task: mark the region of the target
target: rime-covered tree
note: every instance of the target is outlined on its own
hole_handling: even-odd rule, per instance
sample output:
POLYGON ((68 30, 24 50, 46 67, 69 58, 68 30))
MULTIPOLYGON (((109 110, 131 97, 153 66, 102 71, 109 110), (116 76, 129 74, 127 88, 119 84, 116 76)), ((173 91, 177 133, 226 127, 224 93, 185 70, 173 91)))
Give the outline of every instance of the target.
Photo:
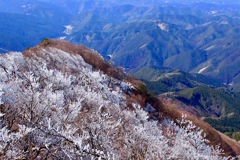
MULTIPOLYGON (((222 159, 219 155, 221 151, 208 145, 203 136, 202 131, 189 121, 184 118, 177 124, 171 120, 165 119, 166 124, 161 124, 156 121, 148 119, 148 114, 139 103, 131 103, 132 108, 129 108, 126 101, 128 95, 134 88, 128 83, 116 79, 96 69, 92 66, 86 63, 80 55, 74 55, 55 48, 43 48, 38 51, 40 56, 25 57, 20 53, 10 53, 0 57, 0 82, 1 112, 0 116, 1 120, 0 131, 0 153, 2 159, 222 159)), ((151 107, 149 103, 147 108, 151 107)))

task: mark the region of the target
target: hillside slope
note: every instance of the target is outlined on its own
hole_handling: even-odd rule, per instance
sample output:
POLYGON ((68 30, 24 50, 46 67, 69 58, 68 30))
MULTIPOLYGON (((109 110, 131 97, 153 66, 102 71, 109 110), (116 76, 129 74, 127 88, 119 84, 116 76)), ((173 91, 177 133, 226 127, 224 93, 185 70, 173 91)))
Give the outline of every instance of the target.
POLYGON ((65 39, 73 43, 83 44, 100 52, 104 58, 109 58, 117 65, 121 66, 133 73, 139 71, 145 67, 151 67, 159 69, 179 69, 186 72, 193 73, 198 73, 219 80, 230 88, 240 91, 239 51, 240 15, 239 10, 240 6, 239 2, 233 1, 224 3, 225 0, 208 1, 204 0, 199 1, 195 0, 190 2, 189 0, 178 2, 174 0, 168 1, 163 0, 159 1, 139 0, 130 1, 110 0, 71 0, 10 0, 0 2, 0 38, 0 53, 6 52, 6 50, 22 51, 27 48, 36 45, 42 39, 46 37, 51 38, 58 38, 65 39))
POLYGON ((239 3, 233 2, 225 3, 218 1, 214 2, 200 1, 193 1, 190 3, 184 1, 180 2, 171 1, 165 2, 161 1, 155 2, 143 0, 136 2, 113 3, 116 1, 108 1, 109 3, 101 3, 97 0, 89 4, 86 2, 79 4, 81 9, 74 19, 73 17, 71 24, 73 28, 72 32, 65 38, 74 43, 81 43, 100 52, 105 58, 109 58, 117 65, 119 65, 133 72, 139 70, 145 67, 151 67, 159 69, 167 69, 165 68, 179 69, 186 72, 202 74, 217 79, 235 89, 239 90, 239 49, 239 33, 240 20, 239 3))
POLYGON ((162 104, 160 100, 151 96, 143 83, 135 79, 125 76, 121 70, 110 65, 97 53, 83 46, 76 46, 63 41, 44 39, 40 45, 27 50, 23 53, 9 53, 0 57, 1 83, 0 87, 1 91, 1 120, 0 155, 2 159, 86 159, 94 158, 107 159, 224 159, 219 155, 235 155, 240 154, 240 145, 235 140, 231 141, 220 134, 210 126, 197 118, 189 115, 182 117, 182 113, 170 106, 162 104), (223 152, 216 148, 217 144, 224 150, 223 152), (206 133, 206 139, 202 135, 206 133))

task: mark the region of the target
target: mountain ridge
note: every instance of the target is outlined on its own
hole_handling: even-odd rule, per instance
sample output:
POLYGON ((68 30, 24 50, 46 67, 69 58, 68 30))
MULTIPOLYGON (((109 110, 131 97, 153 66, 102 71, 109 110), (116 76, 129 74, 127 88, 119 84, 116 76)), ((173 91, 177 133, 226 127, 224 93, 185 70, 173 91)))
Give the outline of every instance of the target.
POLYGON ((193 73, 198 73, 221 81, 237 91, 239 76, 237 67, 239 64, 238 55, 238 42, 237 38, 239 26, 239 12, 232 8, 238 7, 238 5, 229 4, 227 8, 222 4, 207 2, 209 3, 179 4, 174 6, 174 3, 140 6, 132 4, 130 8, 120 4, 114 10, 124 11, 124 14, 113 14, 114 4, 112 7, 100 6, 94 8, 94 4, 91 10, 83 10, 72 23, 73 29, 71 34, 65 38, 74 43, 82 43, 91 48, 94 48, 103 55, 104 58, 110 58, 115 64, 123 67, 127 70, 132 71, 140 70, 145 67, 154 67, 160 69, 179 69, 186 72, 193 73), (97 15, 103 15, 101 18, 97 15))
POLYGON ((186 72, 193 73, 197 73, 220 80, 230 88, 239 91, 239 70, 237 69, 239 64, 238 51, 239 23, 239 3, 233 2, 227 4, 222 1, 194 1, 192 2, 186 1, 179 3, 172 1, 146 2, 145 0, 128 2, 128 1, 117 2, 117 0, 105 1, 109 3, 104 3, 100 0, 96 0, 91 2, 86 1, 72 0, 71 1, 61 0, 50 1, 46 0, 32 1, 26 0, 24 1, 2 1, 0 9, 0 21, 3 25, 0 29, 4 32, 1 32, 2 41, 0 41, 0 47, 10 50, 22 51, 28 47, 34 46, 42 39, 46 37, 53 38, 62 38, 76 44, 81 43, 96 50, 104 56, 102 57, 111 59, 115 64, 133 72, 147 66, 162 69, 179 69, 186 72), (71 31, 65 32, 67 26, 71 28, 71 31), (15 42, 9 44, 10 39, 15 42), (18 27, 13 23, 18 22, 18 27), (38 16, 39 22, 35 21, 38 16), (16 30, 20 33, 15 35, 16 30), (6 21, 6 19, 11 19, 11 21, 6 21), (48 27, 43 26, 48 23, 48 27), (11 8, 3 6, 12 6, 11 8), (34 11, 31 7, 35 7, 34 11), (21 43, 17 43, 21 39, 21 43))
MULTIPOLYGON (((180 112, 175 109, 171 107, 169 108, 165 106, 167 104, 161 104, 163 103, 159 100, 151 96, 148 92, 145 85, 141 82, 135 79, 128 77, 123 76, 121 72, 117 69, 114 70, 116 71, 112 71, 112 69, 101 68, 102 64, 100 63, 107 63, 101 57, 98 53, 92 50, 88 49, 83 46, 76 46, 60 40, 43 40, 41 44, 38 46, 25 51, 24 55, 28 57, 30 56, 31 58, 31 53, 34 53, 33 52, 38 55, 38 50, 42 48, 55 47, 64 51, 67 51, 72 54, 76 55, 80 54, 86 62, 90 62, 88 63, 95 65, 100 65, 99 67, 95 67, 110 75, 115 75, 120 73, 120 75, 115 77, 118 79, 124 80, 125 78, 126 83, 131 83, 136 89, 137 90, 132 90, 129 98, 128 101, 132 102, 126 105, 131 108, 131 103, 137 100, 140 105, 145 106, 149 103, 159 112, 157 115, 155 112, 151 113, 150 111, 150 115, 152 115, 152 119, 156 119, 160 113, 161 117, 167 117, 171 119, 181 119, 181 112, 180 112), (88 61, 89 55, 86 54, 92 54, 95 56, 91 56, 90 60, 91 62, 88 61), (98 62, 99 60, 99 63, 95 63, 98 62)), ((214 135, 218 134, 216 130, 212 129, 209 125, 201 121, 197 120, 197 117, 193 118, 194 116, 193 117, 189 115, 191 120, 195 121, 195 123, 199 126, 204 129, 205 133, 207 133, 207 138, 210 139, 211 143, 216 144, 220 142, 224 147, 225 151, 229 153, 232 152, 228 145, 232 145, 228 141, 226 144, 225 140, 219 140, 220 135, 218 138, 210 135, 214 135)), ((240 144, 236 143, 233 147, 236 153, 240 152, 237 147, 240 144)))

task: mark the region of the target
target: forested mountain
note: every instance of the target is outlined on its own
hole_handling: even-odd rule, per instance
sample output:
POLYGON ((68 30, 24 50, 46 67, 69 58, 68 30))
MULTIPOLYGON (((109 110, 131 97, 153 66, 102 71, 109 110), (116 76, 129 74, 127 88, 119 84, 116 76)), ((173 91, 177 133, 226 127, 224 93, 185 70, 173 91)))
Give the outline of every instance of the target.
POLYGON ((176 5, 175 3, 149 3, 145 5, 140 3, 136 4, 132 3, 122 5, 113 3, 112 5, 99 4, 93 1, 89 9, 84 10, 84 4, 79 14, 72 22, 73 30, 67 37, 68 40, 77 43, 83 43, 90 47, 95 49, 104 55, 104 57, 108 57, 118 65, 120 65, 130 70, 139 70, 144 67, 148 66, 160 69, 169 68, 176 68, 186 72, 199 73, 218 79, 227 84, 238 89, 239 60, 238 56, 239 50, 239 44, 238 39, 239 35, 240 15, 239 11, 240 5, 236 4, 231 4, 225 5, 220 3, 206 2, 184 3, 176 5))
POLYGON ((151 96, 145 88, 144 84, 138 80, 126 76, 117 68, 113 68, 110 64, 105 62, 98 53, 83 46, 76 46, 62 41, 44 39, 41 44, 22 53, 8 53, 0 57, 1 83, 1 114, 0 143, 1 159, 89 159, 93 158, 104 159, 197 159, 227 159, 226 154, 235 156, 240 153, 239 144, 218 132, 208 125, 195 117, 183 114, 172 107, 165 105, 158 99, 151 96))
POLYGON ((239 11, 240 5, 238 1, 232 1, 227 3, 223 0, 207 1, 157 1, 148 1, 144 0, 138 1, 99 0, 88 1, 70 0, 72 1, 60 0, 49 1, 47 0, 34 0, 0 1, 0 17, 1 29, 0 36, 2 37, 0 43, 0 48, 7 50, 14 50, 21 51, 40 42, 45 37, 62 38, 78 44, 84 44, 100 52, 105 58, 109 58, 117 65, 119 65, 129 70, 140 70, 146 66, 160 69, 173 68, 192 73, 199 73, 219 80, 232 88, 239 90, 239 55, 239 38, 240 13, 239 11))
MULTIPOLYGON (((100 53, 104 59, 117 66, 123 67, 115 70, 110 69, 107 73, 115 78, 120 79, 128 75, 132 75, 142 80, 149 88, 151 93, 170 105, 174 106, 184 112, 190 113, 206 121, 218 130, 239 140, 240 136, 239 119, 240 111, 239 107, 240 75, 239 41, 240 33, 240 4, 238 0, 229 1, 223 0, 215 0, 211 1, 203 0, 194 1, 190 0, 161 0, 157 1, 152 0, 72 0, 3 0, 0 3, 0 53, 11 51, 23 51, 27 49, 26 53, 31 53, 35 56, 35 50, 29 48, 39 43, 43 38, 54 38, 67 40, 75 44, 83 44, 100 53), (122 70, 127 73, 122 75, 122 70)), ((44 48, 49 45, 49 41, 45 39, 40 46, 44 48)), ((91 55, 88 59, 94 69, 99 66, 91 61, 91 55)), ((109 64, 104 62, 104 66, 98 69, 109 68, 109 64)), ((63 70, 74 72, 67 65, 63 70)), ((142 84, 138 91, 147 90, 142 84)), ((50 56, 52 61, 60 66, 54 58, 50 56)), ((165 112, 169 113, 167 108, 165 112)))
POLYGON ((226 4, 224 1, 202 1, 194 2, 184 1, 178 2, 170 1, 167 3, 159 1, 158 3, 151 2, 147 3, 124 2, 120 4, 113 1, 108 5, 99 1, 93 1, 88 9, 84 10, 83 7, 89 5, 83 5, 81 11, 77 17, 73 20, 71 33, 65 37, 68 40, 77 43, 82 43, 100 52, 104 57, 125 68, 127 72, 139 78, 143 79, 150 89, 155 95, 165 92, 177 92, 174 97, 189 106, 199 110, 198 116, 208 117, 207 121, 219 130, 223 132, 239 133, 238 123, 239 111, 239 106, 238 97, 238 93, 231 93, 231 91, 223 91, 215 87, 226 87, 239 92, 239 75, 240 71, 239 50, 240 5, 237 1, 226 4), (191 91, 195 92, 186 97, 192 97, 188 99, 181 93, 192 93, 191 91), (230 116, 233 109, 235 114, 230 116), (214 111, 218 107, 218 114, 214 111), (195 94, 199 96, 191 96, 195 94))

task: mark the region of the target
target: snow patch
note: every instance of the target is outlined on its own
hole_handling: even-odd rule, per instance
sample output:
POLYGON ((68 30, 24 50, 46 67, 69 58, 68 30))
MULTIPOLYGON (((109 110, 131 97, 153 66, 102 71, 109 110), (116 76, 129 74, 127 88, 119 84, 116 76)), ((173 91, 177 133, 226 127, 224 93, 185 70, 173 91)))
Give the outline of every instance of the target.
POLYGON ((168 24, 163 23, 159 23, 158 26, 161 30, 168 32, 169 30, 168 26, 166 25, 168 24))
POLYGON ((214 46, 216 45, 213 45, 205 49, 205 51, 208 51, 216 47, 214 46))
POLYGON ((22 5, 21 8, 31 9, 31 4, 24 4, 26 5, 22 5))
POLYGON ((198 71, 199 74, 205 71, 209 66, 207 66, 203 68, 198 71))
POLYGON ((230 87, 234 85, 234 82, 229 82, 231 83, 222 83, 226 86, 230 86, 230 87))
POLYGON ((213 23, 211 20, 210 22, 208 22, 198 25, 198 27, 204 27, 209 25, 213 23))
POLYGON ((73 29, 73 26, 69 25, 64 26, 65 28, 65 29, 63 33, 65 33, 67 35, 71 34, 73 29))
POLYGON ((214 15, 218 13, 218 11, 212 10, 214 11, 210 11, 209 13, 214 15))
POLYGON ((85 37, 88 42, 92 41, 91 40, 91 37, 88 35, 85 36, 85 37))
POLYGON ((143 45, 139 48, 141 49, 147 46, 149 44, 147 44, 147 43, 143 45))
POLYGON ((58 38, 61 40, 64 40, 66 37, 67 36, 63 36, 58 38))

